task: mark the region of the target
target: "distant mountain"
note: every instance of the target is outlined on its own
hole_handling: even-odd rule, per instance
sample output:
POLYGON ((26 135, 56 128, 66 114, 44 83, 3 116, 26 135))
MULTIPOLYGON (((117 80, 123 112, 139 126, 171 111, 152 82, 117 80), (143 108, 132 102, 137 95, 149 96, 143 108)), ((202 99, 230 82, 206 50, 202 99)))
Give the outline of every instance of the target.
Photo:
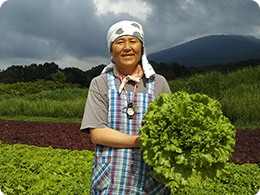
POLYGON ((196 39, 176 46, 171 48, 167 49, 148 55, 148 59, 151 61, 167 63, 171 63, 176 62, 181 65, 188 66, 200 66, 207 65, 224 64, 251 59, 260 59, 260 40, 252 36, 226 35, 213 35, 196 39))

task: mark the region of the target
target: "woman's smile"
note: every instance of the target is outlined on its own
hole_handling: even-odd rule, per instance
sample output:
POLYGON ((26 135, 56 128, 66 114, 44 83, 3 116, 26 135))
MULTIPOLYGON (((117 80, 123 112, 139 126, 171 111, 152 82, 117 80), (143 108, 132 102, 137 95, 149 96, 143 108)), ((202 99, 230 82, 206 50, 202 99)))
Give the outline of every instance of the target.
POLYGON ((135 57, 134 56, 134 54, 122 54, 122 57, 127 58, 135 57))

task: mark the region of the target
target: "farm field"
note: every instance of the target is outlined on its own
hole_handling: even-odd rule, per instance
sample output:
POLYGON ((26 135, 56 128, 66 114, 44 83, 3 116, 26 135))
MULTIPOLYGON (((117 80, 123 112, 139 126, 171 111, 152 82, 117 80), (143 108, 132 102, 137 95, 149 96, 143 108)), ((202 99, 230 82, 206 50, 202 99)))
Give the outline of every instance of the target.
MULTIPOLYGON (((32 122, 22 121, 4 120, 0 120, 0 140, 7 144, 24 144, 37 146, 42 147, 51 147, 59 149, 84 150, 94 151, 95 147, 93 143, 91 142, 90 135, 86 133, 80 131, 80 123, 70 123, 48 122, 32 122)), ((236 135, 236 143, 234 147, 234 151, 230 161, 237 164, 252 163, 257 163, 260 167, 260 158, 259 154, 260 148, 260 130, 239 130, 238 128, 236 135)))
MULTIPOLYGON (((93 158, 95 145, 91 142, 90 135, 80 131, 80 123, 84 110, 88 89, 49 82, 43 81, 39 81, 32 83, 0 84, 0 188, 6 195, 13 194, 17 195, 54 194, 89 194, 93 158), (30 121, 42 121, 40 122, 28 122, 30 121)), ((259 113, 260 105, 260 66, 254 68, 250 67, 226 74, 215 72, 204 74, 198 74, 193 77, 169 81, 169 85, 173 93, 177 91, 186 91, 190 93, 203 93, 221 102, 223 112, 232 122, 236 128, 236 142, 232 155, 226 168, 232 174, 210 182, 209 187, 205 188, 178 189, 172 194, 210 195, 229 194, 254 195, 259 191, 260 185, 260 117, 259 113)))
MULTIPOLYGON (((40 193, 45 192, 47 195, 50 191, 54 194, 61 193, 66 194, 66 190, 61 192, 62 184, 66 188, 70 187, 70 182, 75 178, 71 174, 80 175, 73 187, 71 194, 76 194, 79 187, 87 184, 85 191, 81 191, 81 194, 89 194, 89 189, 91 173, 91 168, 95 145, 91 141, 90 136, 86 133, 80 131, 80 123, 48 122, 35 122, 8 120, 0 120, 0 139, 4 144, 0 145, 0 147, 13 146, 14 153, 22 147, 22 152, 28 144, 28 150, 24 157, 14 157, 23 162, 17 162, 16 166, 21 167, 22 171, 18 170, 18 175, 30 172, 33 181, 37 180, 33 177, 42 177, 43 181, 47 179, 43 177, 50 177, 46 182, 47 187, 44 187, 40 193), (52 162, 47 169, 50 175, 44 176, 38 172, 44 164, 44 162, 35 162, 35 161, 45 160, 52 162), (27 155, 33 156, 35 152, 40 155, 43 155, 42 159, 30 159, 27 155), (78 169, 82 170, 85 169, 89 172, 84 176, 82 172, 77 173, 78 169), (85 157, 87 162, 84 167, 80 164, 85 157), (47 159, 47 156, 52 155, 51 159, 47 159), (58 184, 50 184, 47 182, 53 182, 58 184), (69 174, 71 177, 66 178, 69 174), (88 151, 92 153, 84 153, 88 151), (57 170, 53 170, 55 166, 57 170), (57 175, 59 178, 53 177, 57 175), (76 153, 72 154, 74 150, 76 153)), ((232 167, 236 173, 238 182, 247 182, 251 184, 251 179, 257 179, 254 170, 256 164, 260 165, 260 158, 258 154, 260 149, 260 130, 237 130, 236 139, 236 143, 234 147, 234 151, 230 161, 231 162, 241 166, 241 171, 239 167, 232 167), (243 181, 240 179, 246 177, 242 174, 248 174, 253 178, 243 181), (245 164, 245 168, 242 168, 245 164)), ((10 194, 26 194, 28 184, 26 179, 24 185, 20 184, 20 189, 12 189, 12 187, 17 181, 14 180, 10 187, 10 194)), ((36 181, 35 186, 30 188, 34 193, 36 192, 34 188, 40 188, 39 184, 36 181)), ((194 194, 201 193, 199 190, 194 194)), ((253 182, 256 187, 258 184, 253 182)), ((209 190, 210 194, 215 194, 210 191, 209 190)), ((22 180, 18 177, 18 181, 22 180)), ((24 155, 18 152, 19 155, 24 155)), ((260 173, 260 168, 258 172, 260 173)), ((220 186, 219 188, 224 188, 220 186)))

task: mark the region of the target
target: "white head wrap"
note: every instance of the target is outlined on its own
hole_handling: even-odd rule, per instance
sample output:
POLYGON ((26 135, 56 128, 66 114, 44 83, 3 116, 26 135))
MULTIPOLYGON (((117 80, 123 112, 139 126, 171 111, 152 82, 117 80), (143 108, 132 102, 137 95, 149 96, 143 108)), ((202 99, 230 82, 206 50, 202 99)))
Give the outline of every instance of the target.
MULTIPOLYGON (((132 21, 120 21, 111 26, 108 31, 107 36, 108 49, 111 50, 111 47, 114 41, 119 37, 125 35, 131 35, 136 37, 142 42, 143 48, 143 53, 141 57, 141 61, 145 76, 148 78, 156 73, 152 67, 149 62, 148 62, 144 45, 144 33, 142 27, 138 22, 132 21)), ((105 73, 112 70, 114 68, 115 64, 115 63, 112 57, 111 56, 111 61, 103 70, 101 74, 105 73)))

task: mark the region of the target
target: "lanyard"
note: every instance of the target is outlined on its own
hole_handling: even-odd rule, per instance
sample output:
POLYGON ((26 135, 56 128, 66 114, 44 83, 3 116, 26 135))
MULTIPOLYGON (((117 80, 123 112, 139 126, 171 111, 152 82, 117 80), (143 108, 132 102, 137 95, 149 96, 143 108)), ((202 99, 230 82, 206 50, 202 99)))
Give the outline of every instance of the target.
MULTIPOLYGON (((128 97, 127 92, 125 88, 125 85, 123 89, 124 89, 126 96, 128 104, 126 112, 129 119, 132 119, 134 116, 135 112, 134 103, 133 105, 134 98, 136 94, 137 83, 135 82, 134 90, 131 102, 130 99, 128 97)), ((123 80, 122 75, 120 73, 120 78, 122 82, 123 80)), ((139 73, 138 71, 138 75, 139 77, 139 73)))

